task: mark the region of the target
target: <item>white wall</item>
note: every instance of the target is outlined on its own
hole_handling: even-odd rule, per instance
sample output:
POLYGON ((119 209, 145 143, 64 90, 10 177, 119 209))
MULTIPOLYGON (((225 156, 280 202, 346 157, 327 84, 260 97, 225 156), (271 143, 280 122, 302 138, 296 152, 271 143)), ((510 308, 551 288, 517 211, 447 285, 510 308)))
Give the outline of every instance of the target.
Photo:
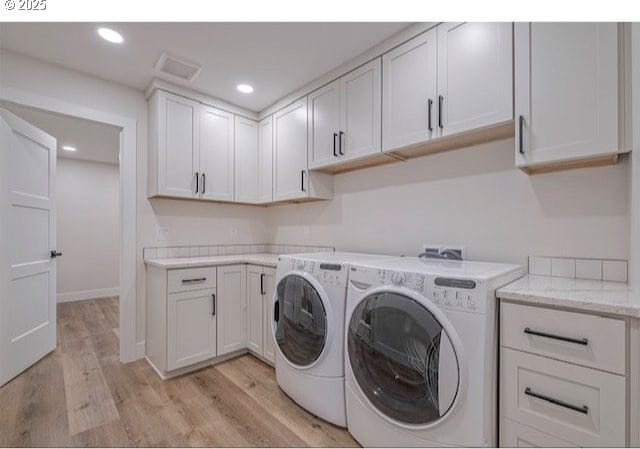
POLYGON ((156 226, 160 224, 171 228, 172 242, 181 244, 214 243, 229 242, 233 226, 237 229, 236 242, 263 242, 268 235, 264 208, 259 207, 220 205, 209 203, 167 200, 148 200, 146 196, 147 176, 147 107, 143 92, 5 50, 0 50, 0 89, 10 88, 106 112, 134 118, 137 122, 137 242, 136 341, 142 343, 145 337, 145 268, 142 256, 142 247, 156 245, 156 226))
MULTIPOLYGON (((58 301, 81 299, 106 294, 105 290, 116 291, 119 285, 119 167, 116 165, 59 158, 57 162, 57 173, 56 177, 57 249, 63 253, 57 264, 57 285, 58 301)), ((112 150, 117 153, 117 147, 112 150)))
POLYGON ((626 160, 613 167, 585 169, 533 176, 529 176, 514 167, 513 138, 496 142, 335 176, 335 195, 333 201, 292 205, 270 208, 271 238, 279 243, 299 242, 335 245, 337 250, 351 250, 413 255, 418 255, 423 243, 459 244, 466 246, 468 259, 503 261, 525 264, 528 254, 592 257, 628 258, 628 173, 626 160))

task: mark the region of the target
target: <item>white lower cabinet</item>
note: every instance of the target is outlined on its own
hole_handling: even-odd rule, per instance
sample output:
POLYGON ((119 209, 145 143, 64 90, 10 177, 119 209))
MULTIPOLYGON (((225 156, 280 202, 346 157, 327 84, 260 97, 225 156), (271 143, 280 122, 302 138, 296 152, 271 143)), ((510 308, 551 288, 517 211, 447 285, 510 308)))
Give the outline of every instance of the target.
POLYGON ((205 290, 201 291, 169 294, 167 304, 167 369, 172 370, 180 368, 207 360, 216 356, 216 295, 215 290, 205 290))
POLYGON ((147 264, 146 280, 147 286, 146 317, 146 358, 162 377, 169 377, 244 353, 247 349, 267 362, 274 364, 274 342, 270 329, 271 303, 275 289, 275 268, 243 264, 225 266, 167 269, 147 264))
POLYGON ((626 340, 621 340, 619 335, 625 335, 626 320, 542 307, 502 302, 500 316, 500 442, 504 446, 544 446, 619 447, 628 445, 627 412, 627 378, 625 368, 620 374, 612 372, 620 365, 615 361, 626 358, 626 340))
POLYGON ((217 332, 217 355, 220 356, 242 349, 246 347, 246 310, 247 306, 246 291, 246 264, 240 264, 238 265, 222 266, 217 268, 218 296, 218 314, 219 316, 217 332))
POLYGON ((275 269, 271 268, 249 265, 247 269, 247 348, 257 355, 274 364, 274 345, 273 338, 270 327, 271 325, 271 304, 275 287, 275 269))

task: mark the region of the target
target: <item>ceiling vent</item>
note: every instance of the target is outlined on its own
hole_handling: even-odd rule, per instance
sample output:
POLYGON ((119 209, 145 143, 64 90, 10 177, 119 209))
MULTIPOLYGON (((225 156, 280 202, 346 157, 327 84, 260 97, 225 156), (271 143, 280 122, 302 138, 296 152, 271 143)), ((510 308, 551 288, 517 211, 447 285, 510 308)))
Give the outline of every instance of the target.
POLYGON ((201 65, 187 61, 183 59, 175 57, 163 52, 155 65, 155 69, 158 75, 173 80, 191 82, 196 78, 202 69, 201 65))

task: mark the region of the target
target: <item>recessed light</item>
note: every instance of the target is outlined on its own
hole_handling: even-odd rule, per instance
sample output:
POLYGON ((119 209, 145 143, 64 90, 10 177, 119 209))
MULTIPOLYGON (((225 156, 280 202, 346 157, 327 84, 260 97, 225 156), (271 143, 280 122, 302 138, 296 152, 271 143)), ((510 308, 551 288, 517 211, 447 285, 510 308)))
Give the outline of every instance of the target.
POLYGON ((71 146, 67 145, 66 145, 62 147, 63 150, 71 152, 75 152, 77 150, 76 147, 71 146))
POLYGON ((114 43, 121 43, 125 40, 122 35, 116 31, 112 29, 104 27, 100 27, 97 31, 100 36, 107 41, 114 43))
POLYGON ((236 87, 238 91, 242 93, 249 94, 253 92, 255 90, 254 89, 251 85, 247 84, 238 84, 236 87))

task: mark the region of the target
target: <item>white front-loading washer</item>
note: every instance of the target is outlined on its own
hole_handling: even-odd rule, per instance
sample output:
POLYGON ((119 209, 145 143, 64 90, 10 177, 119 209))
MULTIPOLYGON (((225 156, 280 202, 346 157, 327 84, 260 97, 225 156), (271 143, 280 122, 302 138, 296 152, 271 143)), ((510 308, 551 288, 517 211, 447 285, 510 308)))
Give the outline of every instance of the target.
POLYGON ((344 387, 344 325, 348 270, 351 263, 394 258, 390 256, 336 252, 315 253, 286 255, 280 256, 276 274, 276 288, 271 304, 273 320, 272 327, 276 350, 275 359, 276 376, 279 386, 302 407, 323 419, 339 426, 346 427, 346 417, 344 387))
POLYGON ((364 446, 496 446, 497 413, 496 365, 497 341, 495 289, 522 276, 522 267, 515 265, 403 258, 393 261, 352 265, 350 271, 345 324, 345 388, 348 430, 364 446))

